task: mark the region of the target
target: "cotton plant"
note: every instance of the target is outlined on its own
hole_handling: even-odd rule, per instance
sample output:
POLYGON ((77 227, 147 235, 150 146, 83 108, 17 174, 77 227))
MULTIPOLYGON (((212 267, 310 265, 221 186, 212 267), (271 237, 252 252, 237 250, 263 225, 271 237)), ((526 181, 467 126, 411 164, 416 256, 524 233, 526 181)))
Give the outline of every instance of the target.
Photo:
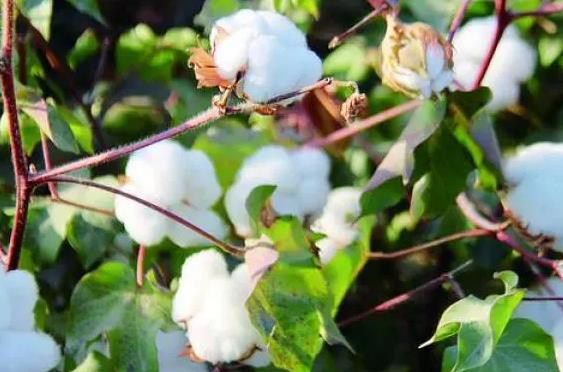
POLYGON ((516 223, 525 236, 539 244, 547 244, 551 248, 563 252, 563 210, 561 206, 561 196, 563 192, 563 144, 546 142, 540 142, 520 149, 514 155, 506 157, 503 168, 503 172, 508 185, 508 189, 503 201, 508 214, 516 223))
POLYGON ((191 353, 194 358, 214 364, 236 362, 256 367, 263 367, 270 363, 269 354, 260 336, 250 321, 249 315, 244 305, 252 290, 251 279, 248 267, 244 263, 237 266, 232 273, 229 273, 225 259, 221 254, 213 250, 206 250, 189 256, 183 265, 177 292, 174 297, 172 311, 172 318, 181 327, 186 330, 186 339, 189 338, 191 353))
MULTIPOLYGON (((122 190, 167 209, 221 240, 227 233, 227 228, 220 216, 211 209, 220 197, 222 192, 213 164, 204 152, 196 150, 188 150, 175 141, 167 140, 138 151, 129 157, 125 172, 126 180, 122 190)), ((117 219, 123 223, 126 231, 136 243, 146 246, 150 246, 160 243, 166 236, 179 247, 191 247, 206 244, 206 240, 188 228, 151 209, 123 196, 115 195, 115 212, 117 219)))
POLYGON ((38 299, 38 289, 33 276, 28 272, 21 270, 15 270, 5 273, 4 268, 0 268, 0 353, 1 363, 0 370, 7 372, 46 372, 56 367, 61 359, 60 348, 50 336, 35 329, 35 323, 34 308, 38 299))
POLYGON ((257 103, 265 103, 272 98, 298 90, 316 82, 322 76, 322 63, 318 56, 308 48, 305 36, 288 18, 273 11, 243 9, 215 22, 209 38, 211 46, 210 54, 201 48, 193 48, 190 62, 194 68, 199 87, 219 87, 223 90, 234 91, 239 97, 257 103))
MULTIPOLYGON (((542 329, 553 337, 557 362, 559 369, 563 369, 563 309, 561 302, 555 301, 542 302, 530 301, 522 301, 512 316, 518 318, 524 318, 529 319, 537 323, 542 329)), ((563 296, 563 281, 558 278, 550 278, 542 285, 538 285, 529 289, 528 294, 535 296, 563 296)))
POLYGON ((383 83, 395 90, 412 97, 429 98, 433 95, 441 92, 453 82, 452 61, 452 49, 448 42, 435 30, 430 26, 420 22, 409 24, 402 23, 392 11, 386 15, 387 27, 385 36, 381 44, 381 73, 383 83))
POLYGON ((305 148, 290 150, 278 145, 269 145, 261 148, 245 160, 238 172, 235 181, 226 193, 225 198, 225 205, 228 215, 236 230, 237 234, 243 237, 250 237, 253 233, 250 217, 247 212, 246 201, 252 190, 261 185, 272 185, 276 187, 271 199, 271 205, 274 212, 278 215, 288 215, 295 216, 302 220, 306 217, 320 212, 326 202, 330 187, 328 178, 330 171, 330 161, 328 157, 321 149, 305 148))
MULTIPOLYGON (((487 72, 484 77, 482 85, 489 87, 492 93, 492 99, 487 107, 489 111, 496 112, 507 108, 518 103, 520 92, 520 85, 531 77, 535 69, 536 63, 536 51, 522 39, 514 25, 510 25, 506 29, 499 43, 487 72)), ((457 82, 465 89, 470 89, 477 76, 481 65, 488 51, 489 46, 496 29, 496 17, 484 17, 470 20, 458 31, 453 41, 454 52, 453 56, 454 66, 454 75, 457 82)))
POLYGON ((313 222, 311 229, 316 232, 326 235, 315 243, 319 251, 319 257, 322 264, 327 264, 335 255, 340 250, 344 249, 355 241, 359 235, 358 227, 355 223, 361 212, 360 200, 361 190, 354 187, 342 187, 331 190, 321 215, 313 222))

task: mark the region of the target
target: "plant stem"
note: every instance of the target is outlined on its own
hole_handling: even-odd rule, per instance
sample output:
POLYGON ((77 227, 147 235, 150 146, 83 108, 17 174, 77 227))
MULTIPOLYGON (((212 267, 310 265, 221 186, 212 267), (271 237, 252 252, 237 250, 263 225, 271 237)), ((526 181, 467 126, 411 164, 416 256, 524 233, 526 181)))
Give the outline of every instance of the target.
POLYGON ((543 296, 541 297, 525 297, 524 296, 523 301, 563 301, 563 297, 559 296, 543 296))
POLYGON ((465 193, 460 193, 456 198, 456 202, 458 206, 461 211, 469 221, 479 228, 493 232, 503 230, 507 227, 507 223, 496 223, 489 220, 481 215, 477 210, 472 202, 465 193))
POLYGON ((368 258, 373 260, 390 259, 398 259, 403 258, 412 254, 427 250, 441 245, 450 242, 466 238, 479 237, 493 234, 491 231, 482 229, 473 229, 471 230, 463 231, 446 236, 432 241, 395 252, 388 253, 382 252, 372 252, 368 253, 368 258))
POLYGON ((215 237, 197 226, 168 210, 132 194, 128 193, 116 188, 89 180, 67 176, 55 176, 48 178, 47 182, 68 183, 72 183, 96 188, 115 194, 119 195, 132 200, 158 212, 176 222, 190 229, 208 240, 227 253, 240 258, 244 256, 245 249, 242 247, 235 246, 225 242, 215 237))
POLYGON ((563 2, 559 2, 557 3, 549 3, 541 6, 537 9, 533 11, 528 11, 513 13, 511 15, 512 19, 516 19, 529 16, 537 17, 541 16, 545 16, 558 13, 563 11, 563 2))
POLYGON ((18 119, 14 86, 13 65, 14 12, 14 0, 4 0, 2 4, 2 45, 0 59, 0 76, 4 106, 4 112, 7 118, 11 152, 11 158, 14 171, 16 192, 16 210, 9 245, 6 265, 8 271, 17 268, 21 248, 27 219, 27 213, 32 187, 28 182, 28 170, 25 155, 23 149, 18 119))
POLYGON ((429 281, 422 285, 404 293, 392 298, 361 313, 352 317, 346 319, 338 323, 339 327, 343 327, 363 319, 375 313, 384 312, 391 310, 398 306, 403 304, 409 301, 415 297, 421 294, 439 287, 444 283, 447 282, 459 272, 465 269, 472 264, 472 260, 470 260, 451 271, 429 281))
POLYGON ((314 139, 305 144, 305 146, 312 147, 324 147, 344 139, 355 135, 363 131, 395 117, 413 110, 420 106, 421 100, 415 99, 383 111, 363 120, 357 122, 349 126, 336 131, 323 138, 314 139))
POLYGON ((455 34, 460 27, 463 20, 465 16, 465 14, 472 0, 463 0, 460 5, 458 9, 450 26, 450 27, 447 40, 450 44, 452 42, 455 35, 455 34))
POLYGON ((136 272, 136 283, 138 288, 142 288, 143 287, 144 277, 144 262, 146 251, 146 249, 144 245, 140 245, 138 249, 137 257, 136 272))
POLYGON ((506 28, 511 23, 511 17, 506 8, 506 0, 495 0, 496 24, 495 32, 491 41, 490 40, 490 45, 486 55, 479 69, 479 71, 471 89, 474 90, 480 86, 485 76, 493 58, 500 41, 506 28))
POLYGON ((347 30, 340 34, 332 38, 329 44, 329 48, 332 49, 336 47, 353 35, 362 27, 378 16, 384 11, 389 8, 388 7, 387 3, 383 2, 382 4, 377 7, 358 22, 351 27, 347 30))

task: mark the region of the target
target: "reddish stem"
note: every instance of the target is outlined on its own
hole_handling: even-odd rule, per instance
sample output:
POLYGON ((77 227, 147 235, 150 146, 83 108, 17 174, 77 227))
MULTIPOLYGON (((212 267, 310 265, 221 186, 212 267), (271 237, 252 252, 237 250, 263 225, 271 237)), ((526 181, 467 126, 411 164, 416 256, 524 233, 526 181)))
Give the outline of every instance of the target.
POLYGON ((563 11, 563 2, 559 2, 557 3, 550 3, 543 5, 537 9, 533 11, 528 11, 513 13, 511 15, 512 19, 516 19, 529 16, 539 17, 540 16, 545 16, 558 13, 563 11))
POLYGON ((447 40, 450 44, 452 42, 455 35, 455 34, 460 27, 463 20, 465 16, 465 14, 472 0, 463 0, 458 9, 450 26, 450 27, 447 40))
POLYGON ((96 188, 115 194, 125 197, 156 211, 176 222, 190 229, 208 240, 226 252, 237 257, 243 257, 244 253, 244 248, 235 246, 222 241, 195 225, 176 214, 168 210, 132 194, 128 193, 116 188, 89 180, 67 176, 53 176, 48 179, 47 182, 70 183, 77 184, 96 188))
POLYGON ((505 30, 510 23, 512 19, 506 8, 506 0, 495 0, 496 24, 495 31, 486 55, 479 69, 479 71, 471 89, 474 90, 480 86, 485 76, 493 58, 497 48, 505 30))
POLYGON ((142 288, 143 287, 144 277, 144 262, 146 251, 146 249, 144 245, 140 245, 138 249, 137 259, 136 270, 136 283, 138 288, 142 288))
POLYGON ((524 296, 523 301, 563 301, 563 297, 559 296, 543 296, 541 297, 525 297, 524 296))
POLYGON ((355 316, 346 319, 338 323, 339 327, 343 327, 363 319, 375 313, 384 312, 391 310, 398 306, 403 304, 408 301, 421 294, 439 287, 444 283, 449 281, 454 275, 463 270, 473 263, 472 261, 468 261, 455 269, 429 281, 422 285, 373 307, 355 316))
POLYGON ((388 9, 388 4, 384 2, 384 3, 378 6, 372 11, 358 22, 351 27, 347 30, 340 34, 332 38, 332 39, 329 43, 329 48, 332 49, 339 45, 353 35, 362 27, 376 17, 382 14, 382 12, 388 9))
POLYGON ((355 135, 365 130, 398 116, 413 110, 420 106, 421 101, 416 99, 388 109, 363 120, 357 122, 349 126, 336 131, 325 137, 311 140, 304 146, 317 147, 324 147, 344 139, 355 135))
POLYGON ((368 253, 368 258, 376 260, 385 259, 399 259, 410 255, 416 253, 439 246, 446 243, 466 238, 477 237, 491 235, 493 232, 482 229, 473 229, 452 234, 435 240, 406 249, 395 252, 388 253, 382 252, 372 252, 368 253))

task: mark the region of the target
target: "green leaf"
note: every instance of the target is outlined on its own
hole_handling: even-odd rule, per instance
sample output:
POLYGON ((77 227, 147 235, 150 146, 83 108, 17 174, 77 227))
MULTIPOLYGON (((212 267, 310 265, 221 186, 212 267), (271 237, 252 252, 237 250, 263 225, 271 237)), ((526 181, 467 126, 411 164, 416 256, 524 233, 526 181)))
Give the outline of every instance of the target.
POLYGON ((104 20, 100 12, 97 0, 65 0, 70 3, 77 9, 81 12, 86 14, 97 20, 99 23, 105 24, 104 20))
POLYGON ((78 367, 73 370, 73 372, 105 372, 111 370, 111 365, 109 359, 99 352, 93 351, 87 357, 78 367))
POLYGON ((365 79, 368 75, 370 68, 366 54, 366 49, 364 44, 358 38, 347 42, 330 53, 325 59, 323 63, 325 74, 333 76, 338 79, 342 80, 361 81, 365 79))
POLYGON ((323 273, 316 265, 301 225, 296 219, 279 219, 266 233, 272 240, 280 254, 280 258, 259 281, 246 305, 253 323, 260 334, 264 338, 275 366, 293 371, 309 371, 322 346, 322 337, 329 343, 347 343, 332 319, 333 300, 323 273))
MULTIPOLYGON (((516 274, 509 272, 502 272, 494 276, 505 283, 505 293, 501 295, 492 295, 483 300, 469 296, 455 303, 445 310, 440 320, 435 333, 431 339, 420 347, 457 335, 457 352, 454 365, 450 370, 455 371, 464 371, 483 366, 490 360, 509 322, 513 312, 524 296, 524 291, 515 288, 518 280, 516 274)), ((444 365, 449 366, 451 362, 452 356, 448 355, 444 365)))
POLYGON ((67 61, 69 65, 74 70, 78 65, 89 57, 93 55, 98 51, 100 47, 100 43, 99 43, 95 33, 92 29, 87 29, 77 39, 73 48, 69 53, 67 57, 67 61))
POLYGON ((441 100, 435 102, 427 100, 416 110, 406 127, 380 164, 366 187, 368 191, 378 187, 387 181, 400 176, 402 177, 403 183, 407 183, 409 180, 414 168, 414 150, 421 144, 429 138, 440 125, 445 114, 446 102, 441 100))
POLYGON ((50 39, 50 30, 53 7, 53 0, 18 0, 18 6, 22 13, 41 34, 47 41, 50 39))
MULTIPOLYGON (((527 319, 511 319, 505 329, 491 356, 487 363, 477 368, 467 369, 468 372, 503 372, 507 371, 522 372, 536 371, 555 372, 559 370, 556 359, 553 338, 535 323, 527 319)), ((448 372, 453 370, 455 365, 455 358, 458 352, 456 347, 448 347, 444 353, 442 367, 442 372, 448 372)))
POLYGON ((64 122, 68 123, 70 129, 74 138, 80 147, 86 152, 90 154, 94 153, 92 128, 85 117, 83 112, 79 111, 72 111, 62 105, 58 105, 56 108, 58 113, 64 122))
POLYGON ((264 206, 267 201, 273 194, 277 186, 273 185, 262 185, 253 189, 247 198, 246 203, 246 208, 249 214, 249 216, 254 227, 254 231, 258 231, 261 221, 261 214, 264 206))
POLYGON ((393 206, 403 199, 405 195, 405 190, 400 177, 396 177, 386 181, 377 187, 373 189, 364 192, 361 196, 360 203, 362 210, 361 215, 364 216, 380 212, 389 207, 393 206))
POLYGON ((111 232, 95 226, 85 221, 82 215, 75 215, 68 227, 67 236, 70 245, 77 253, 83 265, 86 269, 90 268, 93 264, 101 258, 112 244, 114 236, 111 232))
POLYGON ((428 23, 441 32, 446 32, 451 21, 457 9, 459 8, 460 0, 452 0, 445 2, 441 0, 418 0, 416 1, 407 2, 408 6, 413 13, 416 19, 428 23))
POLYGON ((450 133, 447 128, 442 127, 435 132, 425 144, 424 149, 427 153, 429 171, 415 183, 412 196, 411 213, 416 222, 423 216, 435 217, 444 213, 454 202, 457 195, 465 189, 468 174, 473 170, 473 165, 465 150, 450 133))
POLYGON ((110 347, 111 362, 116 370, 157 370, 157 363, 155 341, 156 331, 163 325, 170 322, 171 299, 151 286, 150 281, 145 281, 143 288, 136 288, 135 274, 131 268, 121 263, 109 262, 84 276, 75 288, 71 298, 71 303, 68 317, 66 347, 68 353, 73 354, 106 331, 110 347))

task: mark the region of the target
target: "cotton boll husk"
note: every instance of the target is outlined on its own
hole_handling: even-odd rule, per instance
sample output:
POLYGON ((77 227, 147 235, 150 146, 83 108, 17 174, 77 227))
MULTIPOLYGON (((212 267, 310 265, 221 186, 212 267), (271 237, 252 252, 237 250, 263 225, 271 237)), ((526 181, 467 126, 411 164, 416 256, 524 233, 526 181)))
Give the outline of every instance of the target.
POLYGON ((229 279, 215 279, 210 284, 206 296, 203 308, 189 323, 189 329, 190 340, 194 353, 201 358, 212 363, 236 361, 240 359, 260 342, 260 338, 257 332, 253 327, 244 306, 244 298, 241 298, 240 293, 235 287, 234 282, 229 279))
POLYGON ((184 185, 185 191, 185 199, 190 205, 201 209, 208 208, 215 204, 220 197, 222 192, 213 163, 204 152, 197 150, 186 151, 185 171, 188 176, 188 182, 184 185))
POLYGON ((227 192, 225 196, 225 206, 229 219, 233 224, 238 235, 245 237, 249 237, 252 233, 252 228, 250 218, 246 208, 246 201, 254 186, 253 184, 242 182, 238 182, 231 187, 227 192))
MULTIPOLYGON (((213 211, 205 209, 200 209, 194 208, 185 204, 181 204, 171 208, 171 211, 208 233, 219 239, 223 239, 227 234, 227 227, 220 217, 213 211)), ((177 245, 184 248, 202 246, 211 244, 208 240, 189 228, 174 221, 170 221, 168 233, 169 238, 177 245)))
POLYGON ((330 184, 326 178, 311 177, 303 180, 300 185, 296 197, 297 202, 300 206, 302 213, 306 215, 319 213, 323 208, 326 203, 330 190, 330 184))
POLYGON ((556 238, 555 249, 563 249, 562 243, 563 235, 563 227, 560 222, 563 221, 563 208, 560 207, 561 196, 563 193, 563 178, 557 179, 550 177, 539 177, 525 180, 509 190, 505 200, 506 206, 526 228, 528 232, 534 235, 541 234, 556 238))
POLYGON ((539 177, 554 176, 563 174, 563 144, 547 142, 539 142, 519 149, 516 154, 507 158, 504 163, 503 168, 503 173, 505 177, 510 184, 515 185, 524 180, 539 177))
POLYGON ((144 194, 159 200, 165 204, 173 204, 180 201, 185 194, 185 186, 193 175, 187 173, 184 168, 188 161, 187 152, 181 145, 171 140, 156 143, 150 146, 137 151, 131 155, 126 167, 126 175, 132 182, 136 184, 140 191, 144 194))
POLYGON ((303 177, 310 177, 315 176, 321 178, 328 178, 330 171, 330 160, 326 153, 320 149, 308 148, 301 148, 291 152, 291 162, 297 166, 300 174, 303 177))
POLYGON ((43 333, 31 332, 9 331, 2 331, 0 334, 0 358, 2 361, 1 370, 4 372, 43 372, 48 371, 55 367, 59 362, 60 358, 60 351, 58 346, 51 337, 43 333))
POLYGON ((173 300, 172 315, 173 320, 181 326, 181 327, 198 312, 202 309, 205 296, 208 290, 211 281, 218 278, 225 279, 229 276, 225 260, 221 254, 212 249, 208 249, 190 256, 184 262, 178 288, 173 300))
POLYGON ((11 310, 9 329, 19 331, 30 331, 34 329, 35 319, 34 308, 38 298, 38 289, 34 277, 28 272, 21 270, 14 270, 5 274, 4 286, 8 293, 11 310))
MULTIPOLYGON (((547 332, 550 333, 563 316, 563 310, 558 302, 554 301, 522 301, 518 306, 513 315, 513 318, 526 318, 534 321, 547 332)), ((546 285, 552 290, 549 290, 542 285, 538 285, 528 290, 528 295, 541 297, 544 296, 559 296, 563 295, 563 281, 558 278, 548 278, 546 285)))
MULTIPOLYGON (((116 195, 114 204, 116 217, 124 224, 125 229, 131 238, 139 244, 150 246, 157 244, 164 238, 168 231, 169 221, 165 216, 135 201, 120 195, 116 195)), ((146 195, 144 195, 138 190, 137 185, 127 184, 121 189, 124 191, 144 199, 160 206, 158 201, 152 200, 146 195)))
POLYGON ((214 51, 213 57, 218 69, 220 76, 225 79, 231 81, 235 80, 239 71, 243 71, 246 67, 249 57, 249 47, 252 40, 254 38, 258 35, 258 30, 249 27, 245 27, 227 36, 219 43, 214 51))
POLYGON ((188 341, 183 331, 178 331, 166 332, 158 331, 156 335, 156 345, 158 353, 158 357, 159 371, 166 372, 203 372, 207 371, 205 364, 191 362, 187 357, 179 355, 184 349, 188 341))
POLYGON ((336 254, 340 248, 339 244, 333 240, 327 237, 328 238, 323 238, 319 240, 315 243, 319 250, 319 257, 321 264, 325 265, 332 260, 332 259, 336 254))

